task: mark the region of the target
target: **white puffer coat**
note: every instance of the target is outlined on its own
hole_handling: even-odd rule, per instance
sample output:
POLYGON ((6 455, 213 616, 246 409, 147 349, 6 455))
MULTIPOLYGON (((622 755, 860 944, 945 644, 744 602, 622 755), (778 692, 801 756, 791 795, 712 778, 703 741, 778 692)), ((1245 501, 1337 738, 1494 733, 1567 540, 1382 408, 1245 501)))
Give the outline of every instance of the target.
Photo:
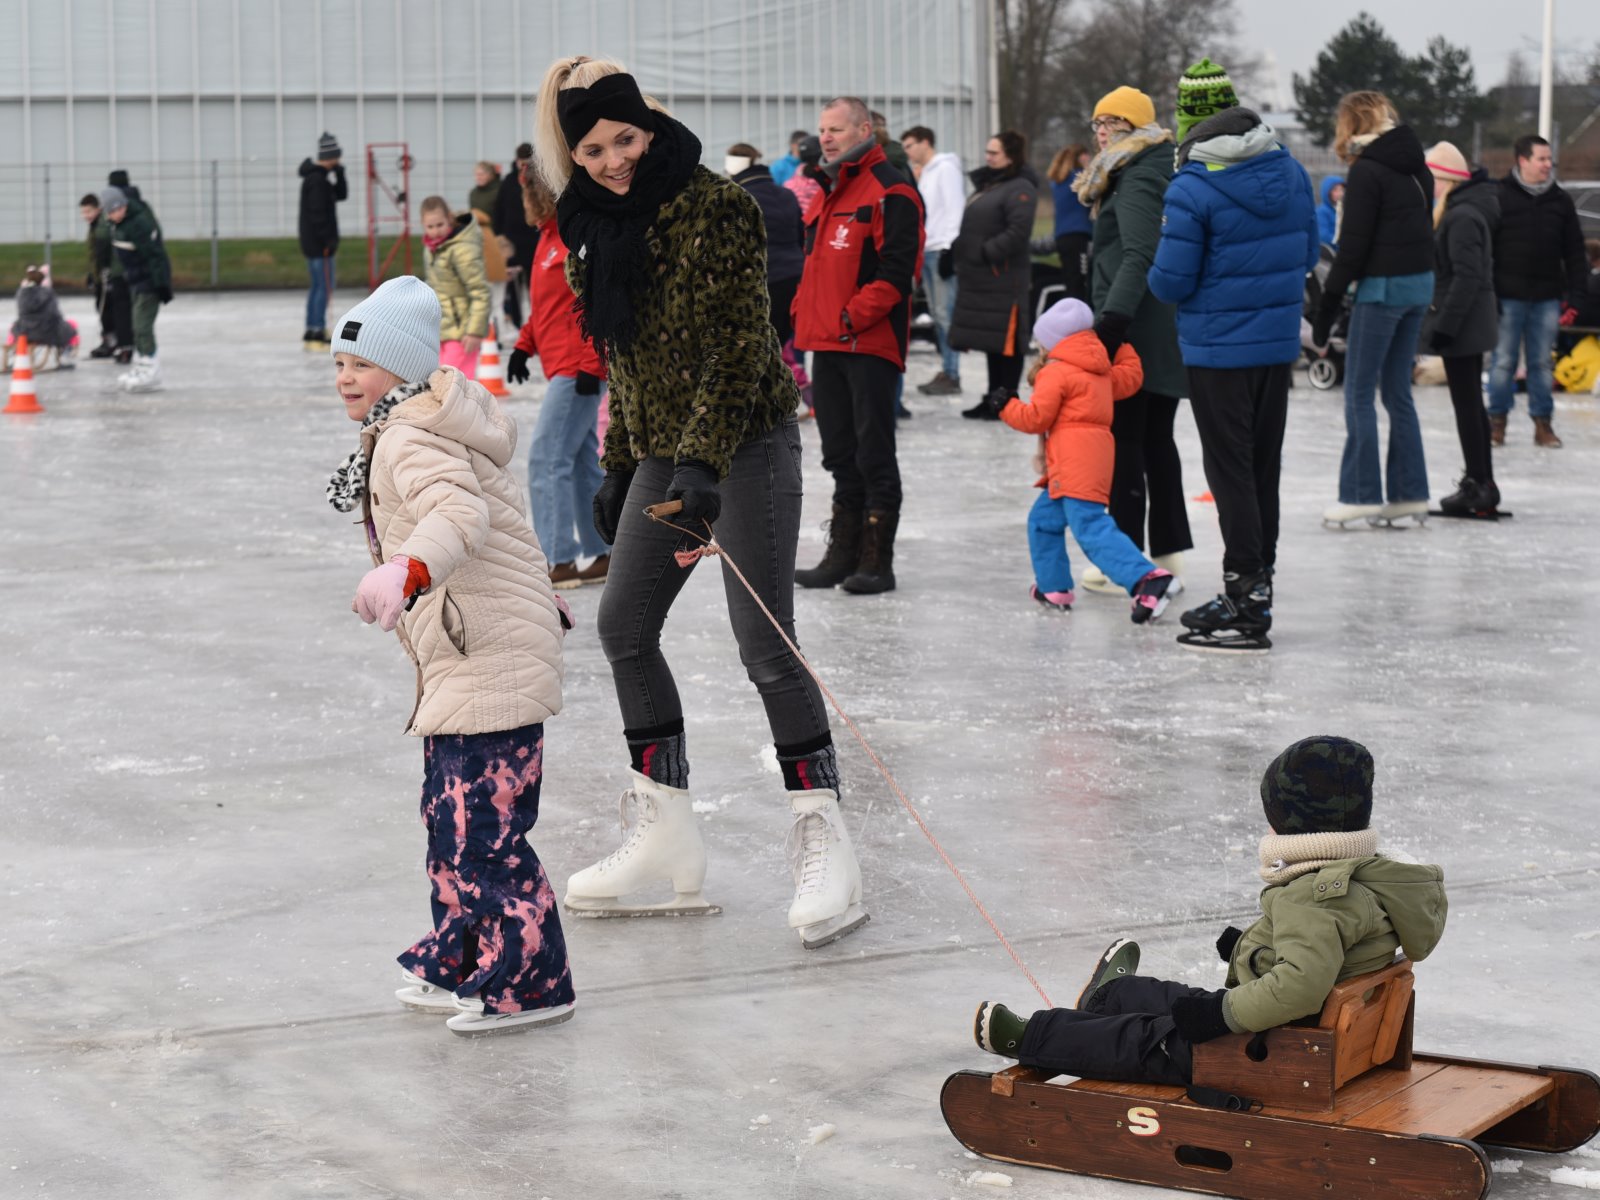
POLYGON ((407 731, 418 736, 504 731, 544 721, 560 711, 562 698, 562 626, 543 556, 525 509, 520 484, 506 468, 516 448, 517 428, 483 387, 449 367, 431 375, 428 389, 397 405, 385 420, 364 430, 361 438, 371 466, 365 504, 374 562, 382 563, 398 553, 423 561, 432 583, 402 618, 397 632, 418 668, 418 701, 407 731))

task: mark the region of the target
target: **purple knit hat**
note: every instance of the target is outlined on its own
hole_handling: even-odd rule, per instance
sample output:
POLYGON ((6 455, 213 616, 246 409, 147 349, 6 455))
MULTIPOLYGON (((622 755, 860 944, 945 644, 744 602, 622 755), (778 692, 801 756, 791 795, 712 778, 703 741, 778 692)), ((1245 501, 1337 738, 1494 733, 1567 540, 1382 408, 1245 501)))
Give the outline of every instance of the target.
POLYGON ((1075 298, 1067 298, 1055 303, 1039 317, 1033 328, 1033 338, 1047 354, 1064 338, 1092 328, 1094 324, 1093 313, 1085 303, 1075 298))

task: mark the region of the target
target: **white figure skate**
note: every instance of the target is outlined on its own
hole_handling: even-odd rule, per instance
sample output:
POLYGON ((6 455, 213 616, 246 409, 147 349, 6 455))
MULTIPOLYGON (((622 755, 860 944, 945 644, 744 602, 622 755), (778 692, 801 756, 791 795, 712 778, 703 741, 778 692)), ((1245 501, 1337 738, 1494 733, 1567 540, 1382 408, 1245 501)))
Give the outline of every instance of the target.
POLYGON ((1380 516, 1384 508, 1381 504, 1351 504, 1339 503, 1331 506, 1324 511, 1322 519, 1324 526, 1348 529, 1352 523, 1370 521, 1380 516))
POLYGON ((575 1010, 574 1003, 516 1012, 485 1014, 482 1000, 476 996, 455 998, 455 1006, 460 1010, 446 1021, 446 1025, 452 1032, 462 1036, 479 1036, 520 1028, 532 1028, 557 1025, 571 1019, 575 1010))
POLYGON ((709 915, 722 912, 702 896, 706 858, 687 790, 669 787, 631 771, 633 785, 622 793, 619 806, 625 838, 621 847, 599 863, 571 875, 562 905, 573 915, 591 917, 682 915, 709 915), (660 882, 671 882, 675 894, 672 900, 658 903, 628 903, 623 897, 660 882), (632 828, 628 828, 629 805, 634 809, 632 828))
POLYGON ((396 989, 395 996, 404 1006, 416 1011, 439 1014, 456 1014, 459 1010, 454 992, 434 985, 409 972, 401 972, 408 986, 396 989))
POLYGON ((119 386, 125 391, 131 393, 143 393, 159 391, 164 387, 160 373, 158 355, 144 356, 136 355, 132 369, 118 378, 119 386))
POLYGON ((1079 581, 1081 587, 1087 591, 1105 594, 1122 596, 1126 594, 1124 589, 1118 587, 1110 581, 1100 569, 1091 564, 1085 568, 1079 581))
POLYGON ((1376 527, 1405 528, 1395 522, 1409 517, 1419 527, 1425 523, 1429 514, 1429 505, 1427 501, 1390 502, 1382 506, 1380 512, 1374 517, 1369 518, 1369 523, 1376 527))
POLYGON ((837 801, 837 793, 830 788, 789 792, 790 805, 795 817, 786 841, 786 851, 797 889, 788 914, 788 924, 797 931, 805 949, 815 949, 842 938, 866 923, 869 917, 863 906, 860 870, 837 801))

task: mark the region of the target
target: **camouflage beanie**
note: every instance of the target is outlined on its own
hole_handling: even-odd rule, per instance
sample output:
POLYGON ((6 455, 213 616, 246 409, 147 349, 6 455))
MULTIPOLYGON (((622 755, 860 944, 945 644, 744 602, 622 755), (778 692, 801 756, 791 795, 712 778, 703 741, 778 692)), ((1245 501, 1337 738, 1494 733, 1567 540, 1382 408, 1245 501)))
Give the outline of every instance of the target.
POLYGON ((1374 761, 1369 751, 1358 743, 1341 737, 1324 735, 1307 738, 1290 745, 1268 766, 1261 780, 1261 799, 1268 822, 1275 833, 1351 832, 1367 829, 1370 823, 1374 761))

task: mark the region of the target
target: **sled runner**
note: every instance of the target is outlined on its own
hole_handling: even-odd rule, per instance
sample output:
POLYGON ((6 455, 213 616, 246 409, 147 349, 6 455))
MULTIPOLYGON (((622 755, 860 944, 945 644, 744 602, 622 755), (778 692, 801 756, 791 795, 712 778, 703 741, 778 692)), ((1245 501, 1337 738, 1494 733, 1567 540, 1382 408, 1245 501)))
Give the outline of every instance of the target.
POLYGON ((941 1108, 951 1132, 972 1152, 1001 1161, 1251 1200, 1326 1194, 1344 1200, 1475 1200, 1488 1194, 1493 1176, 1483 1145, 1559 1154, 1580 1146, 1600 1131, 1600 1079, 1586 1070, 1500 1063, 1412 1053, 1413 997, 1411 963, 1402 961, 1334 987, 1315 1026, 1283 1026, 1259 1035, 1231 1035, 1195 1047, 1192 1087, 1085 1080, 1057 1083, 1045 1072, 1017 1066, 992 1074, 965 1070, 949 1077, 941 1092, 941 1108))

